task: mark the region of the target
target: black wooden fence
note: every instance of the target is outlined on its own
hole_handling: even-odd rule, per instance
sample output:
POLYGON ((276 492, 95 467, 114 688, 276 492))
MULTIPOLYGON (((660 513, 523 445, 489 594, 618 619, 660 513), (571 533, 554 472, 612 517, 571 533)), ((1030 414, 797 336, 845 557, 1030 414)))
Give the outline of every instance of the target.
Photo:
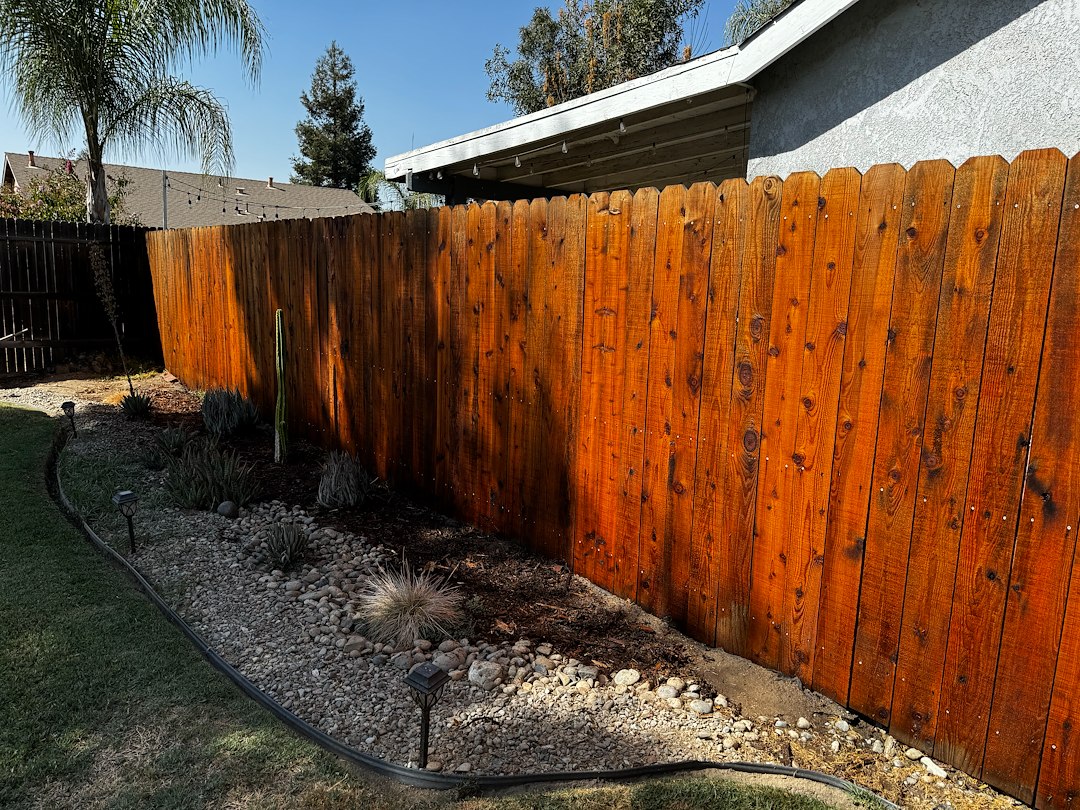
POLYGON ((82 353, 98 352, 115 353, 115 338, 96 290, 89 258, 90 245, 100 244, 108 261, 117 303, 118 320, 126 351, 146 360, 160 360, 161 350, 145 243, 146 228, 0 219, 0 377, 46 372, 82 353))

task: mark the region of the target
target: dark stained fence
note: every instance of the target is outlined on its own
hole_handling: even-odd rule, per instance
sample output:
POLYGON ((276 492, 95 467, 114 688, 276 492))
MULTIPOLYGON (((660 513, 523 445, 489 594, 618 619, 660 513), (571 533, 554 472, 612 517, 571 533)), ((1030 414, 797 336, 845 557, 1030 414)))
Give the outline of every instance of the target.
POLYGON ((1011 165, 997 157, 971 159, 958 169, 941 161, 775 178, 411 212, 150 233, 148 241, 167 367, 192 387, 238 386, 268 409, 274 400, 273 313, 281 306, 288 329, 288 391, 292 428, 325 445, 349 448, 380 475, 431 498, 459 516, 572 563, 577 572, 677 623, 695 637, 794 676, 890 730, 894 736, 1040 807, 1072 807, 1080 790, 1080 283, 1080 159, 1045 150, 1023 153, 1011 165))
POLYGON ((150 360, 161 358, 152 286, 145 245, 145 229, 139 228, 7 219, 0 219, 0 378, 48 371, 78 353, 95 352, 115 353, 115 338, 96 292, 88 251, 90 244, 100 244, 110 269, 125 347, 131 354, 150 360))

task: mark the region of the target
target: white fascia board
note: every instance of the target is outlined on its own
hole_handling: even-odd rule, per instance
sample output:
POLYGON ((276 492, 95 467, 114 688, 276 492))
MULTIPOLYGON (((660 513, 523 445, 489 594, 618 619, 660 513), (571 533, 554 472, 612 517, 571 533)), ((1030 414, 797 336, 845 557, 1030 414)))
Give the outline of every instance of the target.
POLYGON ((388 179, 402 180, 408 172, 430 171, 459 163, 483 160, 485 156, 517 148, 525 149, 541 142, 557 140, 577 130, 747 81, 859 0, 801 0, 739 47, 733 46, 625 83, 489 127, 387 158, 384 171, 388 179))
POLYGON ((703 88, 722 87, 729 83, 730 66, 739 49, 729 48, 659 72, 489 127, 387 158, 385 172, 390 179, 403 178, 407 171, 427 171, 518 146, 558 138, 576 130, 702 92, 703 88))

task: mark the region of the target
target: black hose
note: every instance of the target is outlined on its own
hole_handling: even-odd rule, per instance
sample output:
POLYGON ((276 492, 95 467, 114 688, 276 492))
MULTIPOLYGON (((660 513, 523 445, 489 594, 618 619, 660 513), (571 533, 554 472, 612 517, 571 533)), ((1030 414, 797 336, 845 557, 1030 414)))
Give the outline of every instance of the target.
POLYGON ((480 789, 496 789, 544 783, 592 780, 621 781, 711 769, 791 777, 809 780, 852 793, 871 795, 885 808, 900 810, 896 805, 844 779, 820 772, 781 765, 738 762, 684 761, 605 771, 571 771, 500 776, 448 775, 410 768, 388 762, 350 747, 303 720, 267 695, 217 652, 167 604, 137 568, 102 540, 77 511, 64 493, 59 475, 57 460, 67 436, 62 430, 49 456, 48 469, 52 484, 49 488, 61 508, 95 548, 114 564, 126 572, 164 616, 180 630, 212 665, 231 680, 245 695, 258 703, 298 734, 348 762, 361 766, 410 786, 435 789, 451 789, 466 785, 480 789))

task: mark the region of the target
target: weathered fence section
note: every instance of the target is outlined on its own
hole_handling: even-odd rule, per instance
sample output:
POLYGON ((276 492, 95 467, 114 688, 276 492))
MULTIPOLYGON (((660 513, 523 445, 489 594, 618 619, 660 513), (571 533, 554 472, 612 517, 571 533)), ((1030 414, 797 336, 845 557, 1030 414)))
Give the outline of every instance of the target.
POLYGON ((798 677, 926 751, 1040 807, 1071 807, 1080 790, 1080 338, 1080 162, 1048 150, 1023 153, 1010 165, 999 158, 974 158, 957 169, 942 161, 776 178, 409 212, 151 233, 148 238, 166 365, 192 387, 238 386, 266 408, 274 401, 273 312, 282 307, 288 330, 288 391, 293 427, 319 443, 347 447, 380 475, 430 497, 465 519, 572 562, 578 572, 686 628, 690 635, 798 677))
POLYGON ((90 245, 99 244, 110 269, 123 338, 128 347, 140 356, 161 359, 152 285, 145 246, 146 229, 138 228, 8 219, 0 219, 0 377, 47 371, 77 352, 100 351, 111 353, 116 344, 112 329, 97 295, 88 254, 90 245))

